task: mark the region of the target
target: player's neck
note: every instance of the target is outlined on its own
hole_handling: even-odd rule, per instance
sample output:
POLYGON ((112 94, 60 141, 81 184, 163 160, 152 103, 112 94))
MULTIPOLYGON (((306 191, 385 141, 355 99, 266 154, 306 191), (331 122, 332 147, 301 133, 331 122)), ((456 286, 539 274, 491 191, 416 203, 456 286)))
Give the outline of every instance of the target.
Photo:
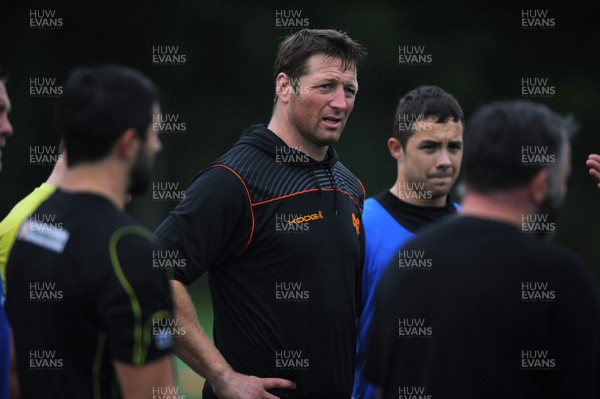
POLYGON ((492 195, 484 195, 470 192, 465 195, 461 205, 460 216, 467 216, 480 218, 500 221, 514 225, 520 228, 523 215, 528 213, 530 208, 519 193, 508 193, 492 195))
POLYGON ((116 208, 122 211, 124 209, 128 196, 126 192, 125 182, 119 178, 124 174, 113 170, 105 165, 101 166, 97 165, 82 165, 66 170, 60 184, 61 190, 74 193, 90 193, 102 196, 106 198, 114 204, 116 208))
POLYGON ((428 193, 424 190, 418 190, 418 184, 414 184, 408 183, 400 179, 397 179, 393 186, 389 190, 392 195, 404 202, 415 206, 428 207, 443 207, 446 205, 448 196, 446 195, 439 197, 433 198, 430 193, 428 193))
POLYGON ((46 181, 46 184, 56 187, 58 187, 64 176, 67 169, 66 164, 66 160, 63 156, 54 166, 52 171, 50 175, 46 181))
POLYGON ((286 143, 287 146, 297 149, 310 157, 318 161, 322 161, 325 157, 327 153, 328 146, 319 146, 305 139, 291 122, 280 112, 276 109, 270 122, 269 123, 268 128, 286 143))

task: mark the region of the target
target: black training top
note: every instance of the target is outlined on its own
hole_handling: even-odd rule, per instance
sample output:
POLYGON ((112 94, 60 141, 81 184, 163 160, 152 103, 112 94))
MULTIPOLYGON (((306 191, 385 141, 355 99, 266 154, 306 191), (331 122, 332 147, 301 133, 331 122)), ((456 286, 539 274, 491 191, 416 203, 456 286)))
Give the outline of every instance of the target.
MULTIPOLYGON (((214 309, 214 338, 216 346, 235 371, 255 376, 288 378, 296 382, 298 390, 275 392, 282 397, 304 397, 320 395, 351 397, 355 351, 357 303, 359 297, 361 268, 360 219, 365 191, 358 180, 338 159, 331 146, 324 161, 318 163, 296 149, 292 149, 263 125, 254 125, 244 133, 238 142, 214 164, 200 172, 187 189, 185 198, 157 230, 156 234, 183 258, 182 267, 175 269, 175 279, 189 285, 207 270, 214 309)), ((204 389, 205 398, 215 397, 209 384, 204 389)))
POLYGON ((600 391, 600 293, 589 268, 574 254, 539 238, 521 233, 517 227, 499 222, 468 217, 444 221, 439 226, 427 228, 403 247, 404 261, 409 259, 423 266, 410 269, 399 269, 397 259, 386 269, 378 288, 364 378, 382 387, 385 398, 401 399, 411 397, 460 398, 599 398, 600 391))
POLYGON ((153 259, 160 249, 151 239, 151 233, 135 224, 131 219, 117 210, 106 198, 92 194, 72 194, 57 190, 22 226, 10 255, 7 271, 9 290, 6 307, 15 338, 20 389, 23 398, 106 398, 119 397, 117 381, 113 364, 113 360, 140 366, 171 353, 172 335, 164 327, 173 315, 166 269, 153 267, 153 259))

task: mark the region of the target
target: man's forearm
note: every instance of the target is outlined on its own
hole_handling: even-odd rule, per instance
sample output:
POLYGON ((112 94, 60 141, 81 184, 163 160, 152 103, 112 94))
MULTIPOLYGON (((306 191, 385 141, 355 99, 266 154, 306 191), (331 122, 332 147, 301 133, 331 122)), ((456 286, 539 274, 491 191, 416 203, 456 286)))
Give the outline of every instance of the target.
POLYGON ((211 384, 220 381, 227 372, 231 371, 230 367, 213 343, 200 326, 196 316, 195 308, 185 286, 178 281, 172 280, 173 295, 174 299, 175 313, 178 323, 186 333, 175 337, 175 354, 196 372, 206 378, 211 384))

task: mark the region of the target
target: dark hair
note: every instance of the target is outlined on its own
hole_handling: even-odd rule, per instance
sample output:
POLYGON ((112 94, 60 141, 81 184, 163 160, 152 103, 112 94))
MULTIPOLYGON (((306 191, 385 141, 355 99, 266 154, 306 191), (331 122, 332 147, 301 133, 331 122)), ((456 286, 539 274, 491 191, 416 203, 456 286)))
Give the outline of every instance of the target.
POLYGON ((540 170, 554 168, 561 160, 561 151, 578 128, 572 117, 563 117, 553 112, 545 105, 524 100, 497 102, 481 107, 472 118, 467 128, 463 164, 463 175, 468 189, 483 194, 509 190, 525 186, 540 170), (523 154, 530 152, 532 148, 542 150, 547 156, 524 160, 523 154))
POLYGON ((436 123, 446 123, 450 118, 455 122, 460 122, 464 123, 464 116, 463 111, 460 105, 454 97, 437 86, 428 85, 418 87, 405 94, 400 100, 394 116, 393 132, 393 136, 398 139, 404 152, 406 149, 406 145, 414 129, 414 121, 432 118, 436 118, 436 123))
POLYGON ((104 66, 78 68, 71 73, 66 82, 63 98, 59 107, 59 123, 67 153, 67 162, 69 167, 86 162, 91 163, 104 159, 119 138, 128 128, 134 128, 138 136, 145 140, 147 128, 152 121, 152 107, 158 100, 156 88, 150 80, 138 71, 118 65, 102 65, 104 66))
POLYGON ((5 68, 1 63, 0 66, 0 82, 6 83, 7 81, 9 76, 9 72, 7 68, 5 68))
POLYGON ((366 57, 367 53, 363 46, 350 38, 345 32, 329 29, 303 29, 286 38, 280 43, 274 65, 274 77, 277 78, 278 74, 282 72, 291 78, 292 85, 296 90, 299 78, 307 73, 307 60, 312 56, 316 54, 323 54, 328 57, 333 58, 340 58, 342 62, 342 69, 356 68, 363 62, 366 57))

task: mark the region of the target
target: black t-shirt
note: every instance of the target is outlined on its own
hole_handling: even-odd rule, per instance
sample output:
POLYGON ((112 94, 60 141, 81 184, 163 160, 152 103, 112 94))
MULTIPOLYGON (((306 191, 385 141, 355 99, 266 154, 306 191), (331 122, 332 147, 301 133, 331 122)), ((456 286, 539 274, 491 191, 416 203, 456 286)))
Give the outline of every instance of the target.
MULTIPOLYGON (((290 398, 329 395, 349 398, 352 390, 355 350, 357 306, 360 290, 361 256, 360 239, 361 235, 360 220, 364 192, 358 180, 339 162, 332 147, 323 163, 314 161, 288 147, 273 133, 259 125, 248 130, 236 145, 213 165, 200 173, 187 189, 185 198, 157 230, 156 234, 181 257, 181 267, 175 269, 174 278, 188 285, 207 271, 214 310, 214 343, 234 370, 251 376, 288 378, 298 384, 295 391, 275 391, 278 396, 290 398), (290 158, 300 162, 288 162, 290 158)), ((215 397, 209 384, 204 388, 204 397, 215 397)))
POLYGON ((22 226, 10 255, 7 270, 9 290, 6 305, 15 340, 21 394, 23 398, 106 398, 120 396, 113 364, 114 360, 137 366, 143 365, 170 354, 172 345, 172 309, 167 271, 153 264, 162 249, 151 240, 151 234, 120 212, 105 197, 84 193, 72 194, 57 190, 22 226))
POLYGON ((446 203, 443 207, 431 206, 423 206, 410 204, 393 195, 389 190, 385 190, 374 197, 398 223, 412 233, 417 233, 423 227, 438 221, 443 218, 456 213, 456 207, 448 194, 446 203))
POLYGON ((593 275, 578 257, 568 251, 535 237, 523 234, 517 227, 499 222, 469 217, 460 217, 426 229, 402 248, 402 262, 415 262, 419 267, 401 269, 397 258, 386 270, 377 289, 375 312, 369 338, 369 348, 364 377, 382 388, 385 398, 402 399, 416 397, 441 399, 452 398, 599 398, 600 391, 600 295, 593 275))

